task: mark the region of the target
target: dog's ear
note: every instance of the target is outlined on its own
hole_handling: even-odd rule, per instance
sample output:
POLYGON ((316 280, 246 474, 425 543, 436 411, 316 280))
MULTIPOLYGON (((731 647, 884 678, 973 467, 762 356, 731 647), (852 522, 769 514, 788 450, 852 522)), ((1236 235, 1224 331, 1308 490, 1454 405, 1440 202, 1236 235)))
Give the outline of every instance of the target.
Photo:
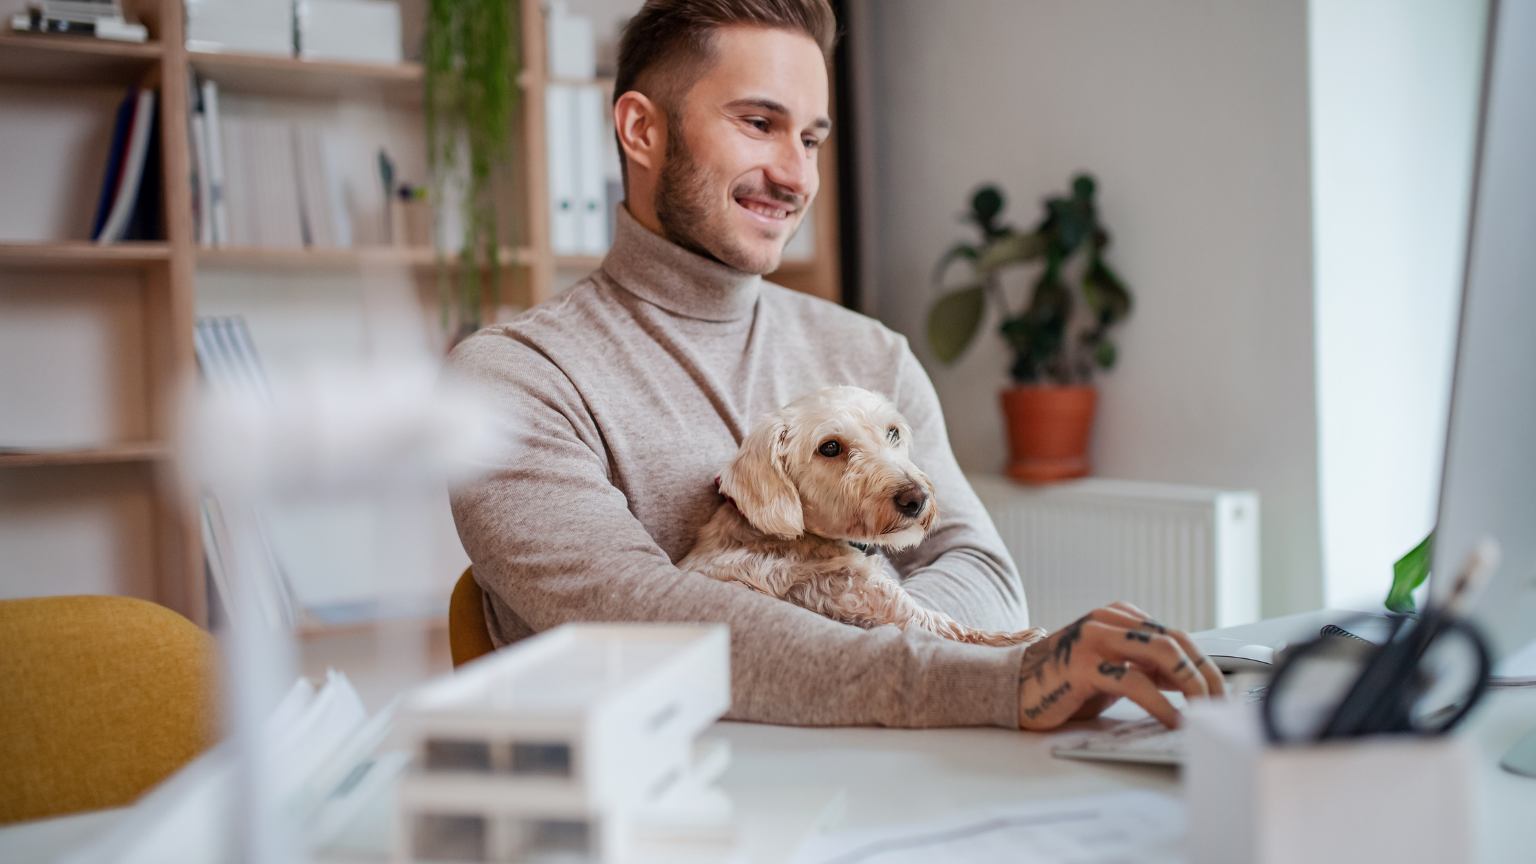
POLYGON ((783 539, 793 539, 805 533, 801 499, 786 471, 788 427, 784 422, 765 423, 746 437, 734 458, 720 475, 719 490, 732 501, 751 524, 763 533, 783 539))

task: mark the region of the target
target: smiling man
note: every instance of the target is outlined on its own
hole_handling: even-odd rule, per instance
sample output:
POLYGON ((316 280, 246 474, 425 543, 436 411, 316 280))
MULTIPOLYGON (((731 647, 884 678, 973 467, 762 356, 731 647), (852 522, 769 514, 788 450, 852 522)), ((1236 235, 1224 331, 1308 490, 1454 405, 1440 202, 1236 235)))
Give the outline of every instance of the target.
POLYGON ((853 384, 888 395, 912 426, 912 460, 930 475, 944 517, 922 544, 891 557, 906 589, 919 603, 980 629, 1021 631, 1029 620, 1019 576, 985 512, 954 461, 934 389, 902 337, 863 315, 765 282, 819 190, 818 149, 830 132, 827 71, 836 25, 826 0, 651 0, 627 26, 621 45, 612 116, 625 174, 626 202, 618 209, 614 242, 600 269, 557 299, 463 341, 450 356, 449 372, 480 382, 496 401, 506 452, 478 480, 452 490, 452 513, 486 599, 486 622, 497 646, 570 621, 723 622, 732 630, 732 718, 794 724, 1049 728, 1127 695, 1170 724, 1178 716, 1158 687, 1200 696, 1221 689, 1220 677, 1180 632, 1166 631, 1131 606, 1101 609, 1028 649, 967 645, 889 626, 864 630, 676 567, 719 502, 713 481, 757 418, 822 385, 853 384))

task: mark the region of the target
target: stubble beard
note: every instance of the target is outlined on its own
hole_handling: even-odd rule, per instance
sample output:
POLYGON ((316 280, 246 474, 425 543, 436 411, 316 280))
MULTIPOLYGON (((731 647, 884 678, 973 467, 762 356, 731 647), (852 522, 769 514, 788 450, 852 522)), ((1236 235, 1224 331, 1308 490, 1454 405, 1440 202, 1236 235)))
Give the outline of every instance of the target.
POLYGON ((738 242, 725 222, 732 214, 715 214, 711 207, 713 187, 705 170, 694 159, 684 139, 680 124, 669 117, 666 160, 655 195, 655 209, 658 221, 666 237, 683 248, 742 272, 761 275, 770 272, 778 266, 779 255, 758 255, 738 242))

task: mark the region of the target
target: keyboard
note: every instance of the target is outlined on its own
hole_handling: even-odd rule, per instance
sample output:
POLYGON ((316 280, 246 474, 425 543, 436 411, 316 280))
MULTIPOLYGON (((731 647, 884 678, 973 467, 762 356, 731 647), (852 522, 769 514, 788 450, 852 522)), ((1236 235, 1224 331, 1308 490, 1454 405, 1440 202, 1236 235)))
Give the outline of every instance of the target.
MULTIPOLYGON (((1175 765, 1182 763, 1183 729, 1168 729, 1153 717, 1141 720, 1128 721, 1110 728, 1086 733, 1068 733, 1062 742, 1051 747, 1051 754, 1059 758, 1175 765)), ((1249 689, 1239 697, 1250 703, 1262 701, 1267 687, 1261 685, 1249 689)))

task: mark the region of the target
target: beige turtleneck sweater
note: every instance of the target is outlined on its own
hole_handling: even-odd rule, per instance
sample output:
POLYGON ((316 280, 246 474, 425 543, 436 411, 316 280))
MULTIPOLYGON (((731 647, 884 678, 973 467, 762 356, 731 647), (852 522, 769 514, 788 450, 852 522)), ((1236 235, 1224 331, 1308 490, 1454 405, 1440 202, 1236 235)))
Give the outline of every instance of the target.
POLYGON ((953 458, 935 391, 904 339, 872 319, 702 258, 646 230, 620 206, 614 244, 599 270, 558 298, 465 340, 450 355, 447 372, 478 381, 494 398, 505 446, 477 480, 451 491, 451 509, 478 583, 485 589, 488 629, 499 646, 570 621, 722 622, 731 628, 732 719, 803 725, 1018 726, 1017 679, 1023 649, 965 645, 889 626, 866 630, 839 623, 785 602, 676 568, 719 501, 712 482, 756 419, 805 392, 831 384, 855 384, 892 397, 913 428, 913 459, 934 481, 942 522, 922 544, 891 559, 916 601, 976 627, 1015 631, 1028 625, 1021 582, 994 528, 953 458))

